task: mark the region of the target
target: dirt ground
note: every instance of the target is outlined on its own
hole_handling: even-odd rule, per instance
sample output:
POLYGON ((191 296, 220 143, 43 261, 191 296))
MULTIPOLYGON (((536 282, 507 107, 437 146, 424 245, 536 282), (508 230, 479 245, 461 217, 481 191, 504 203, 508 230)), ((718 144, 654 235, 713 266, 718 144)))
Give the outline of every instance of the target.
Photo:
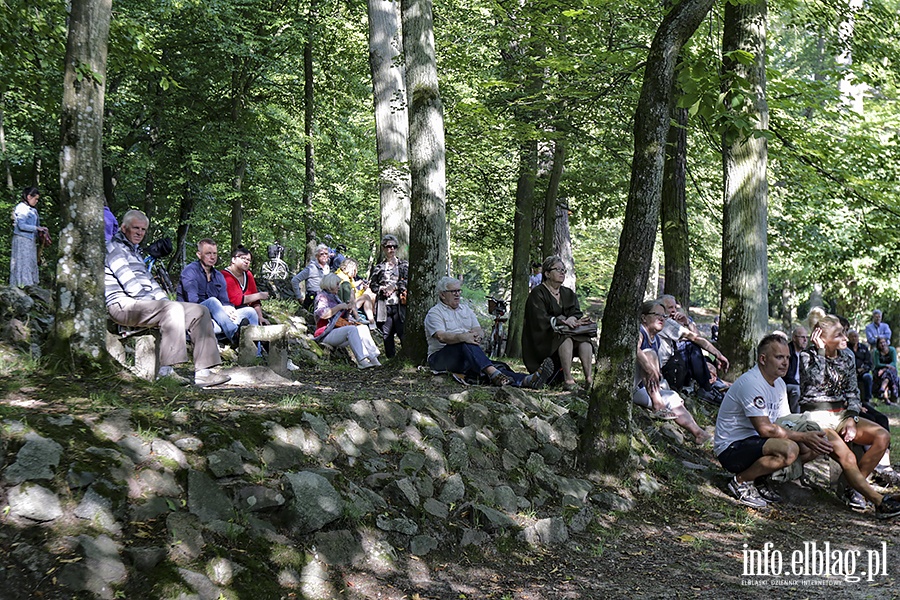
MULTIPOLYGON (((835 598, 897 598, 900 561, 900 520, 878 522, 872 513, 854 514, 826 491, 792 483, 784 487, 785 502, 763 513, 739 505, 723 492, 727 478, 708 449, 672 447, 673 459, 653 472, 663 487, 653 495, 635 495, 635 507, 628 512, 595 511, 595 518, 584 532, 572 535, 565 545, 533 549, 509 536, 486 545, 447 549, 422 557, 402 556, 399 570, 389 575, 348 569, 340 573, 342 598, 537 600, 629 598, 835 598), (834 575, 822 576, 823 561, 834 575)), ((202 393, 208 400, 227 399, 228 408, 211 418, 225 418, 237 404, 243 410, 267 410, 288 396, 299 402, 315 402, 316 397, 377 397, 401 399, 411 394, 444 396, 459 390, 456 383, 408 368, 400 370, 389 368, 360 372, 350 368, 304 371, 301 385, 254 390, 224 389, 202 393)), ((80 410, 65 393, 56 399, 52 380, 25 387, 6 386, 0 398, 0 415, 13 406, 48 412, 67 412, 80 410)), ((0 528, 0 599, 9 597, 2 584, 13 585, 20 575, 9 553, 14 550, 14 534, 0 528)), ((43 598, 66 598, 46 582, 35 588, 43 598)), ((126 386, 116 391, 127 401, 149 400, 126 386)), ((170 402, 193 407, 199 393, 188 393, 170 402)), ((550 390, 546 393, 559 403, 570 402, 568 393, 550 390)), ((624 481, 621 488, 634 491, 634 482, 624 481)), ((285 592, 284 598, 301 598, 298 592, 285 592)))

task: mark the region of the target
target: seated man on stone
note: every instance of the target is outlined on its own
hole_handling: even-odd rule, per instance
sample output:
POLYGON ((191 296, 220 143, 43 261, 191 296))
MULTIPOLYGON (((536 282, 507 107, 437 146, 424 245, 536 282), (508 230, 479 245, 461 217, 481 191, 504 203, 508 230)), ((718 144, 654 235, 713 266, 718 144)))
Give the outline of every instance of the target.
POLYGON ((673 391, 680 391, 693 380, 699 388, 698 393, 704 399, 712 393, 711 376, 702 349, 715 356, 718 372, 726 373, 730 365, 728 359, 709 341, 702 337, 694 324, 684 312, 680 311, 676 299, 671 295, 663 295, 656 301, 664 307, 668 317, 662 330, 658 334, 662 342, 658 353, 662 372, 673 391))
POLYGON ((239 246, 231 253, 231 262, 229 266, 221 271, 226 283, 228 297, 230 304, 238 309, 251 307, 257 315, 257 324, 268 326, 269 322, 263 315, 261 301, 269 298, 269 292, 260 292, 257 287, 254 276, 250 270, 252 256, 249 250, 243 246, 239 246))
POLYGON ((250 324, 259 325, 259 317, 255 309, 251 307, 236 309, 229 299, 225 277, 214 267, 218 259, 217 245, 213 240, 206 238, 198 242, 197 260, 187 265, 182 272, 176 292, 178 301, 199 304, 207 308, 217 328, 233 347, 237 348, 239 341, 239 326, 250 324))
POLYGON ((788 343, 789 355, 789 365, 786 373, 782 378, 786 386, 787 391, 789 408, 791 413, 800 413, 799 402, 801 393, 800 386, 799 366, 800 362, 800 353, 806 348, 809 338, 806 328, 802 326, 799 326, 792 331, 792 340, 788 343))
POLYGON ((855 330, 851 329, 847 331, 848 344, 848 348, 853 354, 855 359, 857 378, 857 382, 860 392, 860 397, 862 402, 870 402, 872 398, 873 388, 873 377, 871 372, 873 367, 873 362, 871 353, 867 345, 859 341, 859 333, 855 330))
POLYGON ((464 383, 466 377, 477 380, 482 375, 498 386, 508 385, 536 389, 541 388, 554 371, 552 358, 545 359, 537 371, 528 375, 518 374, 505 369, 497 369, 479 345, 483 338, 483 332, 473 311, 461 303, 461 285, 458 279, 451 277, 442 277, 438 283, 439 301, 426 315, 424 323, 428 344, 428 363, 433 370, 450 372, 457 381, 464 383))
POLYGON ((220 364, 221 360, 209 312, 205 307, 194 304, 171 301, 147 271, 139 246, 148 229, 149 221, 145 214, 133 209, 123 216, 121 227, 108 244, 105 265, 105 299, 110 318, 116 323, 131 327, 158 327, 161 335, 159 358, 161 366, 157 376, 178 378, 171 365, 187 362, 186 332, 191 336, 195 369, 195 384, 203 388, 224 383, 230 380, 228 376, 212 371, 212 367, 220 364))
POLYGON ((786 386, 782 378, 788 369, 789 353, 786 339, 779 334, 769 334, 761 340, 757 348, 757 365, 737 379, 726 394, 717 416, 715 435, 714 451, 723 467, 735 475, 728 485, 728 491, 743 504, 755 508, 765 508, 768 503, 780 501, 777 493, 768 485, 767 476, 800 460, 806 462, 818 456, 831 453, 833 449, 824 431, 796 432, 774 423, 778 418, 790 413, 787 401, 786 386))

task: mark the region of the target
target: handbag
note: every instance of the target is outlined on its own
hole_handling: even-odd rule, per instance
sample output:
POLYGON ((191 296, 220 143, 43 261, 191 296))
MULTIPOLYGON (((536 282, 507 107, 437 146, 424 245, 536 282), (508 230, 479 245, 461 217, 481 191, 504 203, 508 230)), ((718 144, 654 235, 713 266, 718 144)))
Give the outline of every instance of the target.
POLYGON ((560 320, 559 321, 554 317, 551 323, 552 327, 556 333, 567 336, 573 337, 577 336, 588 337, 596 337, 598 333, 598 327, 597 323, 590 323, 577 326, 579 327, 571 328, 560 320))
POLYGON ((339 316, 335 322, 333 328, 338 328, 352 325, 352 323, 344 317, 343 316, 339 316))

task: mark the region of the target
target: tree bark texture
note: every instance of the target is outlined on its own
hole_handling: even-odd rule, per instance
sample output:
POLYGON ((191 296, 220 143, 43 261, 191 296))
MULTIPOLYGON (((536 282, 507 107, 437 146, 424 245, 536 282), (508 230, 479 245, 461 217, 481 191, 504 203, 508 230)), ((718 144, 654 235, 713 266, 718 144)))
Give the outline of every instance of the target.
POLYGON ((405 66, 400 57, 403 44, 399 1, 385 0, 368 0, 369 48, 369 59, 373 88, 376 134, 376 146, 379 174, 379 193, 381 208, 381 234, 393 234, 398 238, 400 246, 399 252, 404 252, 410 240, 410 177, 408 159, 408 139, 409 123, 407 99, 405 66))
MULTIPOLYGON (((767 146, 765 137, 726 132, 723 138, 723 159, 724 181, 721 309, 720 341, 722 352, 728 357, 735 372, 744 372, 755 364, 754 348, 767 329, 768 309, 767 242, 767 146)), ((726 3, 723 37, 723 54, 740 49, 755 55, 754 62, 749 67, 729 60, 724 63, 725 73, 745 79, 755 92, 746 109, 756 121, 758 129, 765 130, 768 126, 768 113, 765 95, 766 1, 760 0, 754 3, 740 4, 726 3)))
POLYGON ((556 254, 558 247, 555 243, 556 231, 556 220, 559 214, 558 199, 559 185, 563 173, 566 153, 565 141, 561 138, 554 141, 553 162, 550 172, 550 176, 545 196, 543 234, 541 259, 556 254))
POLYGON ((664 274, 665 282, 665 293, 673 295, 686 311, 690 306, 690 244, 686 198, 686 169, 688 109, 673 107, 673 122, 677 125, 670 127, 666 154, 661 209, 662 240, 665 262, 664 274))
POLYGON ((528 281, 530 271, 532 240, 532 226, 534 210, 534 194, 538 155, 537 141, 529 140, 520 144, 519 171, 517 182, 515 212, 513 220, 514 228, 514 240, 512 272, 511 299, 507 335, 506 355, 515 358, 522 356, 522 334, 524 326, 525 305, 529 294, 528 281))
POLYGON ((403 45, 406 65, 407 97, 409 108, 409 161, 411 177, 411 207, 408 311, 403 342, 403 353, 418 364, 424 362, 427 355, 427 344, 424 328, 424 319, 427 312, 437 301, 436 284, 438 279, 447 273, 445 145, 442 101, 439 92, 433 30, 432 5, 430 0, 403 0, 402 11, 403 45))
POLYGON ((631 421, 632 396, 639 309, 646 285, 659 218, 666 144, 672 111, 674 70, 679 51, 711 9, 714 0, 685 0, 674 7, 664 17, 655 35, 649 52, 639 101, 635 115, 632 175, 617 261, 603 318, 593 387, 591 391, 586 426, 580 441, 580 452, 586 469, 609 472, 624 472, 628 466, 632 438, 631 421))
POLYGON ((105 80, 106 76, 107 46, 111 14, 111 0, 72 0, 66 51, 63 99, 61 113, 60 196, 63 209, 60 232, 58 236, 59 254, 56 277, 56 294, 55 347, 71 367, 98 360, 104 355, 106 312, 104 297, 104 278, 105 240, 103 230, 103 205, 102 148, 105 80))
POLYGON ((305 145, 305 166, 304 199, 306 230, 306 262, 311 259, 316 243, 313 203, 316 189, 315 162, 313 139, 315 114, 314 93, 313 37, 317 18, 317 0, 312 0, 309 12, 307 27, 307 37, 303 52, 304 76, 304 121, 305 145))

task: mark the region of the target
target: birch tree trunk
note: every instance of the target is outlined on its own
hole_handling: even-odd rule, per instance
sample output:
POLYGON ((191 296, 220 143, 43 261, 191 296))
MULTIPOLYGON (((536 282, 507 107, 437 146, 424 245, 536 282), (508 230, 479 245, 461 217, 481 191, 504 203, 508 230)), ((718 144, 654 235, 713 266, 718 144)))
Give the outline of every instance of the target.
POLYGON ((410 178, 408 160, 408 119, 405 65, 399 59, 403 45, 399 2, 395 0, 368 0, 369 48, 369 59, 373 88, 376 132, 376 145, 379 174, 379 192, 381 207, 381 224, 382 234, 393 234, 398 238, 401 252, 408 246, 410 235, 410 178))
POLYGON ((712 7, 713 0, 685 0, 672 8, 664 17, 654 37, 648 57, 634 124, 634 152, 630 187, 617 261, 610 289, 616 292, 609 295, 603 318, 593 387, 591 391, 585 428, 580 441, 580 453, 587 470, 622 473, 628 468, 632 436, 632 398, 636 343, 638 336, 638 313, 646 285, 659 219, 666 142, 672 113, 674 69, 679 52, 712 7))
POLYGON ((565 141, 561 138, 554 141, 553 160, 547 190, 545 196, 542 249, 541 259, 558 253, 554 241, 556 233, 556 220, 559 213, 558 200, 559 186, 564 169, 566 150, 565 141))
POLYGON ((439 94, 433 28, 431 0, 403 0, 402 11, 403 45, 406 65, 407 97, 409 108, 409 161, 411 177, 411 206, 408 310, 403 341, 403 353, 418 364, 424 361, 427 355, 427 344, 424 328, 424 319, 427 312, 437 301, 436 284, 438 279, 447 273, 446 185, 445 176, 445 145, 442 102, 439 94))
MULTIPOLYGON (((744 372, 755 364, 755 345, 766 331, 768 314, 767 239, 767 145, 764 137, 726 131, 723 141, 724 190, 720 345, 723 353, 728 357, 735 372, 744 372)), ((756 57, 750 66, 726 59, 724 65, 725 73, 745 79, 755 92, 744 110, 755 121, 757 129, 764 130, 768 128, 768 113, 765 95, 766 0, 745 4, 726 4, 723 37, 723 54, 742 49, 756 57)))
POLYGON ((111 12, 111 0, 72 0, 66 51, 63 98, 61 113, 60 195, 63 211, 59 236, 59 259, 56 276, 55 352, 72 368, 101 359, 104 354, 106 311, 104 297, 104 276, 105 242, 103 220, 102 142, 107 49, 111 12))

